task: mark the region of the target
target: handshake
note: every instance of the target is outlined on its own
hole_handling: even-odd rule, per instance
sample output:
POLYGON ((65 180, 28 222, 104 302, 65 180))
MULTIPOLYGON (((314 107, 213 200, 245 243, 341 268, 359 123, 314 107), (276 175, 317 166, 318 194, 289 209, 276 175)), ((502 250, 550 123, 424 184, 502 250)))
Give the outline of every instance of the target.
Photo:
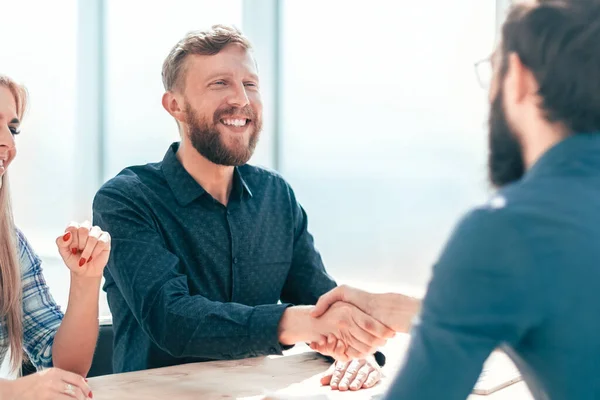
POLYGON ((322 296, 316 306, 300 306, 288 308, 284 313, 279 326, 279 341, 286 346, 301 342, 309 342, 312 349, 341 361, 366 358, 374 353, 398 332, 408 332, 413 318, 420 310, 420 300, 396 293, 374 294, 346 286, 340 286, 322 296))

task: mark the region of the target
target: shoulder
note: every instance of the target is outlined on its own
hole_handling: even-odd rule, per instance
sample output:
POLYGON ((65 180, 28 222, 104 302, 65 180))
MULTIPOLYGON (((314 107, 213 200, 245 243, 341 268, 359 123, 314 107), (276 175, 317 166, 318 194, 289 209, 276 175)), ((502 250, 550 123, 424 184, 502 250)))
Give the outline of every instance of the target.
POLYGON ((161 162, 137 166, 132 166, 124 169, 118 174, 103 184, 96 194, 94 200, 94 208, 102 204, 102 200, 108 198, 113 199, 118 198, 134 200, 143 196, 144 188, 152 187, 158 182, 164 182, 164 176, 161 169, 161 162))
POLYGON ((141 185, 147 184, 162 178, 161 163, 153 163, 144 165, 131 166, 124 169, 101 186, 100 191, 109 191, 126 192, 135 191, 136 188, 141 185))
POLYGON ((517 223, 520 213, 518 209, 511 202, 512 197, 500 192, 493 196, 484 204, 469 211, 457 224, 440 258, 439 263, 448 267, 459 270, 483 270, 490 271, 496 268, 503 274, 508 273, 513 269, 521 269, 520 273, 524 273, 524 266, 531 264, 531 256, 517 223))
POLYGON ((474 208, 464 216, 458 226, 467 232, 471 232, 478 235, 483 234, 484 237, 491 235, 498 237, 497 233, 517 230, 516 223, 525 216, 524 210, 527 210, 539 202, 540 195, 537 189, 521 182, 508 185, 489 197, 485 203, 474 208))

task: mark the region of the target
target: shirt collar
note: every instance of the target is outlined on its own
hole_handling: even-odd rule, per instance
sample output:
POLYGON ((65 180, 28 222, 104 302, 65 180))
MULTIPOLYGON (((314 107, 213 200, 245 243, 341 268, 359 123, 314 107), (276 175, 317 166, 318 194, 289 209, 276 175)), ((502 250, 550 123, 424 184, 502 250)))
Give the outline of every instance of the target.
MULTIPOLYGON (((176 156, 180 143, 176 142, 170 146, 165 155, 162 162, 162 170, 168 184, 180 205, 185 206, 205 194, 206 190, 199 184, 194 179, 185 169, 176 156)), ((234 167, 233 186, 231 196, 239 195, 240 201, 245 193, 252 198, 252 193, 239 167, 234 167)))
POLYGON ((525 179, 528 179, 564 168, 585 167, 600 168, 600 132, 590 133, 573 134, 559 142, 544 153, 529 170, 525 175, 525 179))

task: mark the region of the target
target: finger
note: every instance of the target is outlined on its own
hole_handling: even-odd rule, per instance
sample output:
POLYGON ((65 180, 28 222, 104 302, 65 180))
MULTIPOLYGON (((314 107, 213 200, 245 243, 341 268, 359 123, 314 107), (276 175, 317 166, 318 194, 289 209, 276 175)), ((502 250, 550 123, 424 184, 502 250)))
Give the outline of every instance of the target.
POLYGON ((381 378, 381 374, 379 370, 376 369, 370 373, 366 381, 363 386, 363 388, 370 388, 377 384, 381 378))
POLYGON ((98 226, 93 226, 89 231, 86 245, 81 254, 80 267, 87 262, 97 246, 100 237, 103 232, 98 226))
MULTIPOLYGON (((69 383, 59 379, 53 382, 53 390, 58 393, 60 399, 66 398, 70 400, 74 399, 81 400, 86 400, 88 396, 86 396, 82 390, 78 387, 72 384, 69 388, 69 383)), ((53 399, 56 397, 52 397, 53 399)))
POLYGON ((333 334, 329 334, 327 338, 327 343, 325 347, 325 351, 329 354, 334 354, 337 345, 338 340, 337 339, 333 334))
POLYGON ((341 379, 347 367, 348 363, 342 361, 338 361, 335 363, 335 367, 330 383, 330 387, 334 390, 336 390, 341 379))
POLYGON ((354 360, 350 363, 339 384, 338 385, 338 389, 341 391, 348 391, 350 384, 355 378, 357 374, 359 369, 365 364, 365 359, 361 360, 354 360))
POLYGON ((317 303, 311 312, 311 316, 316 318, 324 314, 329 308, 333 304, 338 301, 342 301, 343 297, 343 287, 337 287, 325 294, 320 297, 317 303))
POLYGON ((327 344, 327 337, 323 335, 322 334, 319 338, 319 340, 317 342, 318 346, 322 348, 323 347, 327 344))
POLYGON ((364 313, 361 311, 354 314, 354 319, 355 323, 359 326, 365 331, 378 338, 382 338, 386 339, 391 338, 395 336, 395 331, 389 328, 377 320, 364 313))
MULTIPOLYGON (((75 395, 71 395, 63 393, 60 393, 53 397, 52 396, 52 400, 69 400, 78 399, 80 398, 75 395)), ((85 400, 85 398, 83 399, 85 400)))
POLYGON ((89 394, 92 392, 90 386, 86 382, 84 378, 79 375, 66 371, 60 369, 60 377, 64 382, 72 385, 75 387, 80 389, 83 394, 87 397, 93 397, 89 394))
POLYGON ((360 328, 356 329, 351 328, 348 333, 349 333, 346 339, 348 346, 353 348, 362 354, 367 355, 371 355, 376 351, 376 347, 372 346, 372 344, 377 338, 362 330, 360 328))
POLYGON ((329 368, 323 375, 320 380, 321 385, 325 386, 329 385, 332 379, 336 364, 334 362, 329 368))
POLYGON ((102 231, 97 244, 91 256, 88 260, 89 263, 93 258, 98 258, 104 252, 110 252, 111 248, 111 237, 109 233, 102 231))
POLYGON ((91 223, 88 221, 84 221, 80 226, 77 232, 78 232, 78 250, 83 251, 85 248, 91 227, 91 223))
POLYGON ((330 357, 331 353, 328 353, 325 346, 319 346, 319 344, 314 342, 313 342, 309 344, 309 347, 313 350, 319 353, 330 357))
POLYGON ((371 354, 367 354, 356 349, 352 347, 348 347, 345 353, 348 360, 362 359, 367 357, 371 354))
POLYGON ((362 388, 366 381, 370 373, 376 369, 366 362, 358 371, 354 379, 351 383, 349 389, 354 391, 362 388))
POLYGON ((70 231, 66 231, 56 239, 56 244, 58 248, 60 254, 63 260, 67 260, 71 255, 71 244, 73 240, 73 235, 70 231))
POLYGON ((351 361, 352 360, 348 358, 346 354, 346 347, 345 343, 341 340, 337 340, 335 347, 332 353, 332 357, 338 361, 347 362, 351 361))
POLYGON ((78 223, 73 221, 69 224, 65 230, 65 232, 70 232, 71 234, 70 250, 72 255, 76 255, 79 251, 78 238, 78 230, 80 226, 78 223))
POLYGON ((331 334, 329 334, 323 345, 313 342, 309 345, 312 349, 324 355, 333 356, 335 353, 335 348, 337 344, 337 339, 331 334))

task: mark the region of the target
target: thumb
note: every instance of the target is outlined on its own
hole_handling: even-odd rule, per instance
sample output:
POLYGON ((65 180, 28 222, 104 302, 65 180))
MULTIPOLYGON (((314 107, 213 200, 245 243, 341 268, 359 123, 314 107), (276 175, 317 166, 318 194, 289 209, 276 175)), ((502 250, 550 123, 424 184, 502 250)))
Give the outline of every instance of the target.
POLYGON ((64 261, 65 260, 71 255, 70 245, 73 241, 73 235, 71 232, 67 231, 66 233, 56 239, 56 244, 58 248, 60 254, 64 261))
POLYGON ((333 374, 335 370, 335 363, 333 363, 329 368, 323 375, 320 380, 321 385, 325 386, 329 385, 333 376, 333 374))
POLYGON ((329 308, 332 305, 338 301, 343 301, 343 288, 338 287, 325 294, 320 297, 317 303, 311 312, 310 315, 315 318, 319 317, 325 313, 329 308))

